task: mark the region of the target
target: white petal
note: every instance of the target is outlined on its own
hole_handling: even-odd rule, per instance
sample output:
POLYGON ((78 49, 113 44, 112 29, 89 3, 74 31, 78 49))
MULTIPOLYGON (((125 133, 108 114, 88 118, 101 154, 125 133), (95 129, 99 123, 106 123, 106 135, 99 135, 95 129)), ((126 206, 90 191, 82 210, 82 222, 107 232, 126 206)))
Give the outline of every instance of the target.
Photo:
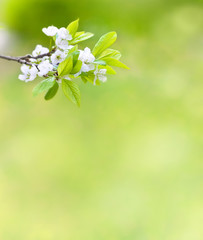
POLYGON ((47 28, 43 28, 42 31, 48 36, 55 36, 57 34, 58 30, 59 29, 54 26, 50 26, 47 28))
POLYGON ((98 76, 99 80, 103 82, 106 82, 107 81, 107 77, 105 76, 98 76))
POLYGON ((81 69, 82 72, 86 72, 90 71, 89 66, 88 64, 84 64, 83 62, 81 69))
POLYGON ((87 54, 91 54, 91 51, 87 46, 84 50, 85 53, 87 54))
POLYGON ((21 71, 25 74, 27 74, 29 72, 30 68, 29 66, 24 64, 24 65, 21 66, 21 71))
POLYGON ((43 76, 47 74, 48 72, 53 70, 53 65, 48 62, 50 61, 47 60, 42 62, 38 65, 38 67, 40 71, 39 71, 38 75, 42 77, 43 76))
POLYGON ((21 75, 18 76, 19 80, 24 81, 26 80, 26 75, 19 74, 21 75))
POLYGON ((101 74, 106 74, 107 70, 108 69, 100 69, 99 72, 101 74))
POLYGON ((60 38, 57 38, 55 44, 56 42, 57 47, 59 47, 61 49, 65 50, 69 48, 68 41, 64 39, 60 38))
POLYGON ((89 72, 90 71, 95 69, 95 65, 93 64, 88 64, 89 68, 89 72))
POLYGON ((72 37, 69 33, 69 31, 65 28, 63 27, 59 29, 58 32, 58 37, 62 39, 69 40, 73 39, 72 38, 72 37))
POLYGON ((95 58, 88 47, 87 47, 83 50, 85 51, 80 50, 79 60, 80 60, 86 63, 86 64, 89 63, 93 62, 95 59, 95 58))
POLYGON ((35 49, 32 53, 33 56, 35 57, 39 55, 48 53, 49 51, 49 49, 44 47, 40 45, 37 45, 35 49))
POLYGON ((30 69, 30 74, 32 75, 36 75, 38 73, 38 69, 34 66, 30 69))

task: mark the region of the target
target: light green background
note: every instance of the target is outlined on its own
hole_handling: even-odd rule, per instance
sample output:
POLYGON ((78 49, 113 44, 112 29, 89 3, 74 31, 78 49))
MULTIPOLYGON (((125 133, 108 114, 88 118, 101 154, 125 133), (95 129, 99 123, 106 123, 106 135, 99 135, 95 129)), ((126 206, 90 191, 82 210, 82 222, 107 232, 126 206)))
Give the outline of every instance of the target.
POLYGON ((203 240, 203 234, 203 55, 203 2, 192 0, 132 0, 74 1, 0 0, 0 21, 10 34, 10 43, 2 51, 7 54, 22 55, 31 52, 37 43, 48 44, 47 38, 41 33, 41 28, 48 25, 65 26, 71 21, 80 16, 81 30, 95 32, 95 37, 82 45, 92 47, 100 35, 113 30, 118 31, 118 40, 115 47, 123 53, 122 59, 132 70, 119 70, 117 76, 109 76, 108 81, 100 87, 80 84, 82 96, 82 105, 80 109, 73 105, 60 93, 51 102, 45 102, 42 96, 32 98, 32 89, 36 83, 23 83, 17 79, 20 70, 17 63, 0 61, 1 78, 0 83, 0 239, 5 240, 159 240, 203 240))

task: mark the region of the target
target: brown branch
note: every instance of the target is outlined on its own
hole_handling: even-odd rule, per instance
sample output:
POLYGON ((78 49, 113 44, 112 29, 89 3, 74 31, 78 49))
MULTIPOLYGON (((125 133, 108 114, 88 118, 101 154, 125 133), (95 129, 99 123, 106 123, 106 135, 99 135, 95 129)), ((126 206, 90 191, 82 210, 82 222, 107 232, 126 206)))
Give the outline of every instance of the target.
POLYGON ((14 57, 2 55, 0 55, 0 58, 6 60, 11 61, 15 61, 21 64, 31 65, 30 66, 35 65, 36 64, 32 64, 30 61, 30 59, 37 59, 42 58, 46 56, 50 56, 56 51, 55 47, 53 50, 47 53, 36 56, 35 57, 31 55, 27 55, 18 57, 14 57))
POLYGON ((14 57, 8 56, 0 55, 0 58, 3 59, 11 61, 15 61, 21 64, 24 64, 32 66, 33 65, 29 62, 28 62, 25 60, 18 57, 14 57))
POLYGON ((39 54, 41 55, 35 56, 35 57, 29 54, 21 57, 17 57, 24 60, 25 59, 31 59, 29 58, 33 59, 37 59, 42 58, 47 56, 51 56, 56 50, 56 48, 53 48, 55 49, 51 49, 53 50, 49 52, 44 54, 39 54))

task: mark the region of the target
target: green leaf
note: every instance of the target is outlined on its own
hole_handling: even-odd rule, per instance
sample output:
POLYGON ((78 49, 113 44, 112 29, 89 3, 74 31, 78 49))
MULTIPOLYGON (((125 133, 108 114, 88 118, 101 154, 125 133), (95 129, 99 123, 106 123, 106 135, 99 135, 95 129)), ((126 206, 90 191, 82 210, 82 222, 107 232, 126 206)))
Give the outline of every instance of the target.
POLYGON ((117 36, 116 32, 110 32, 102 36, 96 44, 92 52, 92 54, 96 57, 100 55, 101 53, 115 42, 117 38, 117 36))
POLYGON ((70 41, 69 40, 69 44, 76 44, 80 42, 84 41, 94 36, 94 34, 88 32, 86 33, 85 33, 75 38, 70 41))
MULTIPOLYGON (((95 76, 93 71, 91 71, 87 73, 82 73, 81 78, 83 81, 83 82, 87 82, 87 81, 93 84, 94 84, 94 82, 95 76)), ((100 83, 97 79, 96 84, 96 85, 100 85, 100 83)))
POLYGON ((86 32, 82 31, 80 32, 76 32, 75 36, 74 37, 76 38, 80 36, 86 32))
POLYGON ((131 69, 128 67, 123 63, 116 59, 112 58, 108 57, 110 58, 106 57, 108 58, 103 58, 103 59, 108 65, 113 66, 114 66, 126 69, 131 69))
POLYGON ((31 92, 33 92, 33 96, 36 96, 42 92, 45 91, 49 90, 54 84, 55 82, 55 77, 53 76, 51 77, 46 79, 42 81, 34 87, 33 91, 31 92))
POLYGON ((102 52, 98 59, 101 59, 105 57, 110 57, 114 58, 118 60, 121 58, 121 54, 118 50, 110 49, 106 49, 106 50, 102 52))
POLYGON ((89 82, 93 84, 94 82, 94 76, 92 79, 92 76, 81 76, 81 80, 82 79, 84 83, 89 82))
POLYGON ((82 61, 78 60, 73 68, 71 72, 71 74, 75 74, 79 72, 81 69, 82 65, 82 61))
POLYGON ((65 59, 65 60, 60 63, 57 70, 58 70, 58 74, 59 76, 63 76, 69 74, 71 71, 73 67, 73 59, 71 55, 69 56, 65 59))
POLYGON ((74 67, 78 60, 78 59, 80 52, 78 51, 76 51, 72 53, 73 59, 73 67, 74 67))
POLYGON ((69 55, 74 52, 77 51, 78 51, 78 45, 75 45, 75 46, 71 48, 68 52, 69 55))
POLYGON ((69 80, 63 79, 62 80, 62 89, 66 97, 71 101, 77 105, 80 106, 80 91, 78 85, 74 82, 69 80))
POLYGON ((48 76, 52 76, 57 72, 55 71, 51 71, 47 73, 48 76))
POLYGON ((72 36, 73 38, 75 35, 75 34, 77 31, 79 24, 79 19, 76 20, 72 22, 68 25, 67 29, 72 36))
POLYGON ((81 76, 82 81, 85 83, 87 83, 87 79, 86 78, 81 76))
POLYGON ((50 53, 51 52, 54 40, 53 42, 53 38, 50 39, 49 48, 50 53))
POLYGON ((44 98, 46 99, 44 100, 49 100, 53 98, 56 94, 58 90, 59 86, 57 82, 55 82, 53 86, 49 89, 44 98))
POLYGON ((94 63, 101 65, 106 66, 106 62, 102 60, 95 60, 94 63))

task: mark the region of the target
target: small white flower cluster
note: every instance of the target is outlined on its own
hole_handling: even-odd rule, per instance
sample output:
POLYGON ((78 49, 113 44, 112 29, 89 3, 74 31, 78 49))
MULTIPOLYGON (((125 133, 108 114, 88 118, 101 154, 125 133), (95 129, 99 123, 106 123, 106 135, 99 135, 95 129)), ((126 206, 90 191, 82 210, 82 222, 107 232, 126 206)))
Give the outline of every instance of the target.
MULTIPOLYGON (((30 57, 28 65, 23 64, 21 68, 22 74, 19 75, 19 79, 26 82, 33 81, 37 76, 42 77, 46 77, 50 75, 50 72, 57 74, 57 68, 60 63, 65 60, 70 51, 74 46, 68 43, 74 38, 72 36, 67 29, 63 27, 59 29, 54 26, 50 26, 47 28, 42 28, 43 33, 50 37, 52 37, 55 41, 55 46, 51 49, 55 51, 51 54, 48 48, 44 47, 38 44, 30 57), (42 57, 39 56, 42 55, 42 57)), ((86 73, 90 71, 94 71, 95 78, 94 79, 94 85, 97 79, 103 82, 107 79, 105 75, 106 73, 106 69, 102 69, 98 70, 98 66, 94 63, 95 59, 94 55, 92 54, 90 49, 87 47, 83 50, 78 50, 79 52, 78 61, 79 59, 82 63, 81 69, 77 73, 73 74, 73 77, 79 77, 82 73, 86 73)), ((60 83, 62 79, 58 78, 58 83, 60 83)), ((70 79, 67 75, 65 79, 70 79)))
POLYGON ((86 46, 83 51, 77 47, 79 43, 88 39, 95 35, 89 32, 78 31, 79 19, 77 19, 69 24, 66 28, 58 28, 54 26, 50 26, 42 29, 43 33, 49 37, 50 37, 50 49, 49 49, 38 44, 31 55, 27 55, 16 59, 19 63, 23 64, 21 67, 22 74, 19 75, 19 79, 26 82, 32 81, 37 77, 44 78, 33 88, 33 95, 36 96, 42 92, 46 92, 44 96, 45 100, 52 99, 56 94, 59 88, 59 84, 61 83, 61 88, 65 96, 71 101, 79 106, 80 106, 80 90, 76 80, 79 76, 84 83, 88 82, 94 85, 98 85, 103 82, 107 82, 107 78, 106 74, 116 74, 115 70, 110 66, 116 66, 122 68, 129 69, 126 65, 119 61, 121 54, 118 50, 112 49, 109 47, 116 41, 117 37, 116 32, 110 32, 103 35, 95 45, 92 51, 86 46))

